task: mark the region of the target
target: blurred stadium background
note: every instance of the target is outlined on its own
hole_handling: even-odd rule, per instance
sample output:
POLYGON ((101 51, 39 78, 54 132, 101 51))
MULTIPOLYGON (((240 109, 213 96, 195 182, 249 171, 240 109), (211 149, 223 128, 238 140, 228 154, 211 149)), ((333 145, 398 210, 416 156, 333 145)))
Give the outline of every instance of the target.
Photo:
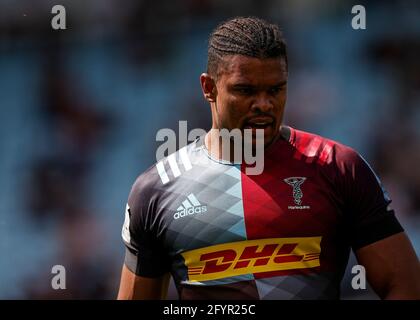
MULTIPOLYGON (((260 1, 241 0, 119 1, 115 0, 63 1, 0 0, 0 299, 112 299, 116 297, 124 251, 120 233, 127 196, 135 177, 155 162, 156 132, 163 127, 177 129, 179 120, 188 120, 189 129, 198 128, 209 129, 211 112, 201 95, 198 78, 205 69, 208 33, 222 20, 237 15, 257 15, 281 24, 289 46, 289 93, 286 116, 286 124, 323 135, 354 147, 370 162, 393 199, 393 207, 420 255, 420 5, 418 1, 371 1, 367 4, 359 1, 327 0, 260 1), (367 11, 367 30, 354 31, 351 27, 351 7, 363 3, 367 11), (51 8, 58 3, 67 9, 67 30, 55 31, 51 28, 51 8), (65 266, 67 271, 67 290, 51 290, 51 267, 58 264, 65 266)), ((343 299, 376 299, 372 290, 358 291, 350 289, 351 274, 348 269, 343 284, 343 299)), ((172 287, 169 298, 177 297, 172 287)), ((352 258, 349 267, 356 263, 352 258)))

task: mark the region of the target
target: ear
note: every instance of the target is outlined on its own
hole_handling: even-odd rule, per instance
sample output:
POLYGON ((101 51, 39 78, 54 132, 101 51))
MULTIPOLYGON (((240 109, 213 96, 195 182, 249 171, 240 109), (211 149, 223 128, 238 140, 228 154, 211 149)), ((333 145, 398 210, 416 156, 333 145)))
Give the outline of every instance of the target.
POLYGON ((216 84, 212 77, 208 74, 206 73, 202 73, 200 77, 200 81, 202 89, 203 94, 206 100, 210 102, 214 102, 216 101, 217 91, 216 84))

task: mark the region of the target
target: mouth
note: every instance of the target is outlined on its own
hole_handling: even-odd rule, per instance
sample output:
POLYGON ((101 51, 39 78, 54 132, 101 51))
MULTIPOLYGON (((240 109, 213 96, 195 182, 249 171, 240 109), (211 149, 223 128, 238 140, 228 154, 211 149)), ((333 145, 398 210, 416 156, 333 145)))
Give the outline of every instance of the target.
MULTIPOLYGON (((243 129, 252 129, 253 131, 257 129, 261 129, 265 130, 272 129, 275 123, 273 118, 269 117, 257 117, 247 120, 244 124, 243 129)), ((269 132, 264 132, 267 133, 269 132)))

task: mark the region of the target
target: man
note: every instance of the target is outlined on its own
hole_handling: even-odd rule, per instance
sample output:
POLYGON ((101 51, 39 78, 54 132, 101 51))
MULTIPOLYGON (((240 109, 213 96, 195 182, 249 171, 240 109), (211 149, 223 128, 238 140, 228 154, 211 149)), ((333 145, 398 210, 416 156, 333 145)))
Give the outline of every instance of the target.
POLYGON ((200 80, 204 96, 210 104, 212 113, 212 128, 205 137, 171 155, 142 174, 133 185, 128 201, 122 236, 127 247, 118 299, 159 299, 165 297, 171 273, 181 299, 338 299, 340 294, 340 284, 352 247, 360 264, 364 266, 368 281, 381 298, 394 299, 420 299, 420 271, 418 259, 408 239, 389 206, 391 202, 369 165, 352 149, 336 142, 282 125, 288 79, 286 46, 278 27, 256 18, 236 18, 219 25, 210 36, 208 54, 208 72, 201 75, 200 80), (260 175, 246 175, 246 163, 239 164, 222 157, 221 146, 213 143, 220 140, 216 129, 229 129, 252 130, 255 146, 257 129, 263 130, 265 147, 264 170, 260 175))

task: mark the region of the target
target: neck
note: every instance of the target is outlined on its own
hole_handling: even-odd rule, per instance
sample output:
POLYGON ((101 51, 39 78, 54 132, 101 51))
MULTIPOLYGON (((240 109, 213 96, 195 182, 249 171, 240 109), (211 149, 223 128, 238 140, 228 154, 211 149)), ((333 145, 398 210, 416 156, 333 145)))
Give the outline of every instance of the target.
MULTIPOLYGON (((238 148, 235 148, 235 144, 233 139, 223 139, 220 134, 220 130, 212 128, 205 136, 205 145, 210 154, 212 158, 219 160, 227 161, 232 163, 241 162, 240 160, 238 161, 238 154, 235 160, 235 151, 238 152, 238 148)), ((241 156, 243 152, 240 152, 239 156, 241 156)))
MULTIPOLYGON (((244 151, 245 146, 242 141, 243 137, 241 133, 240 138, 242 138, 238 140, 233 136, 230 138, 223 138, 221 134, 219 129, 213 128, 206 134, 204 141, 206 147, 211 157, 215 159, 229 162, 234 163, 242 163, 242 159, 244 159, 244 151), (240 141, 239 143, 235 143, 235 141, 240 141)), ((275 143, 281 136, 282 127, 278 133, 274 139, 264 146, 265 150, 275 143)), ((256 155, 257 153, 255 145, 252 145, 252 154, 256 155)))

